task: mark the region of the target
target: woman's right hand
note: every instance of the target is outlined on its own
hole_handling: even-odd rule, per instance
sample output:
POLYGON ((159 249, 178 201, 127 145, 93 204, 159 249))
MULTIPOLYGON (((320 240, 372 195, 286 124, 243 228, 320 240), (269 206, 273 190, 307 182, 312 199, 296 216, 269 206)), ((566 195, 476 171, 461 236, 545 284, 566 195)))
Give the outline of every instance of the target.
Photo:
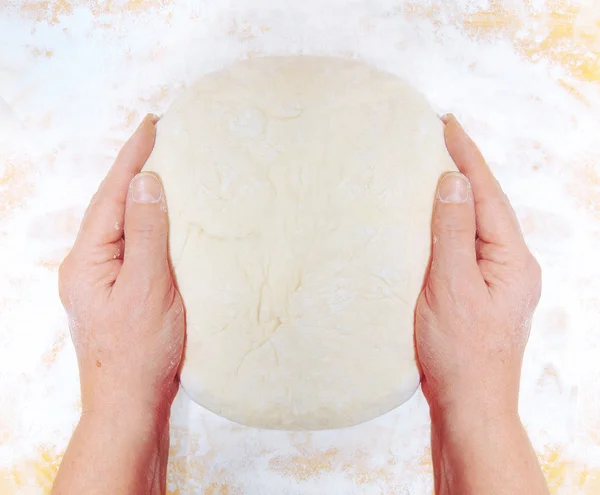
POLYGON ((445 124, 444 132, 447 148, 459 171, 447 173, 440 180, 435 202, 432 224, 432 256, 430 269, 416 308, 416 346, 423 377, 423 391, 433 410, 446 412, 466 408, 492 414, 516 414, 523 353, 529 336, 532 315, 540 296, 541 284, 540 267, 526 246, 515 213, 480 152, 453 115, 442 117, 445 124))
POLYGON ((513 209, 473 141, 466 134, 454 116, 443 117, 446 145, 460 172, 448 172, 439 181, 432 221, 432 255, 430 268, 416 308, 416 346, 423 377, 422 388, 429 403, 432 422, 431 444, 435 481, 435 493, 439 495, 548 495, 548 490, 534 451, 518 416, 518 395, 523 354, 529 335, 532 315, 540 296, 540 267, 526 246, 513 209))

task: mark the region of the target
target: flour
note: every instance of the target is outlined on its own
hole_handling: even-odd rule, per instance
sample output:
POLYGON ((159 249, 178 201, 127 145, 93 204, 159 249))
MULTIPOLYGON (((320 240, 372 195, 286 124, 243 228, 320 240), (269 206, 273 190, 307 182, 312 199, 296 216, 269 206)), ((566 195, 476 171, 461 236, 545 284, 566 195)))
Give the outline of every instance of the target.
MULTIPOLYGON (((41 444, 62 452, 78 414, 78 386, 74 353, 67 332, 67 322, 56 294, 56 266, 74 239, 78 222, 90 198, 125 139, 146 112, 163 113, 179 90, 203 74, 245 57, 284 54, 319 54, 361 59, 408 80, 424 93, 439 114, 453 110, 481 147, 516 208, 529 244, 544 268, 544 287, 524 365, 521 410, 535 446, 542 454, 559 449, 562 460, 600 466, 600 450, 593 439, 599 397, 597 363, 598 336, 596 331, 600 291, 599 172, 600 98, 596 83, 584 82, 579 75, 593 51, 583 52, 578 40, 564 40, 579 65, 567 67, 553 51, 534 50, 549 34, 552 20, 545 2, 504 1, 508 22, 494 32, 468 22, 467 17, 493 8, 489 1, 430 2, 374 1, 287 2, 259 0, 252 2, 195 2, 191 5, 151 2, 132 13, 119 6, 80 1, 68 13, 52 6, 43 11, 24 2, 0 9, 0 129, 19 127, 0 150, 0 350, 1 427, 0 465, 9 467, 37 457, 41 444), (39 224, 55 226, 55 232, 40 234, 39 224)), ((174 420, 181 428, 181 438, 208 435, 180 466, 172 461, 171 489, 185 477, 200 487, 219 480, 250 493, 380 493, 424 493, 431 489, 427 407, 419 394, 404 407, 366 425, 337 434, 278 436, 234 427, 179 400, 174 420), (205 478, 193 481, 200 455, 213 460, 205 478), (374 461, 364 461, 361 452, 369 452, 374 461)), ((591 2, 572 2, 580 12, 572 21, 583 33, 599 17, 591 2)))

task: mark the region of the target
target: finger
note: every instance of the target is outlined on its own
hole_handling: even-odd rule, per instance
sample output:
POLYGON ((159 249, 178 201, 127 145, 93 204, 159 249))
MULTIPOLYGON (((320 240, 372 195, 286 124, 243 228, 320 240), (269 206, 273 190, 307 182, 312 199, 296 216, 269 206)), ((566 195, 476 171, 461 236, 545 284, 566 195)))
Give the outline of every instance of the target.
POLYGON ((467 177, 471 184, 475 207, 478 236, 485 242, 505 246, 513 246, 516 242, 522 245, 523 241, 521 231, 515 214, 508 199, 484 159, 479 149, 466 133, 454 115, 450 114, 441 117, 445 125, 444 134, 447 148, 459 171, 467 177))
POLYGON ((151 114, 146 116, 132 136, 124 145, 92 200, 84 216, 76 244, 94 247, 98 247, 118 241, 123 236, 123 220, 128 187, 131 180, 143 167, 153 149, 156 133, 155 124, 158 118, 151 114))
POLYGON ((475 248, 476 226, 475 212, 471 187, 467 178, 459 172, 449 172, 442 176, 438 185, 432 219, 432 225, 433 245, 430 278, 441 281, 454 280, 462 280, 466 277, 479 274, 478 269, 475 248))
POLYGON ((142 273, 151 281, 155 273, 171 273, 168 261, 168 221, 162 184, 157 175, 151 172, 141 172, 133 178, 130 185, 126 204, 124 225, 125 247, 123 266, 125 273, 142 273))

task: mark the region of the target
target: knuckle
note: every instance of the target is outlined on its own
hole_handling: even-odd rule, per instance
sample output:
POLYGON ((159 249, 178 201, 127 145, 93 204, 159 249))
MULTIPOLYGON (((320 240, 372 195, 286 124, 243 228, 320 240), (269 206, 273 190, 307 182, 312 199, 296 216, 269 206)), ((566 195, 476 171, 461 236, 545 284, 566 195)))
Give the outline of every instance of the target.
POLYGON ((537 260, 528 250, 511 269, 511 286, 516 292, 522 296, 523 301, 527 301, 527 305, 537 303, 541 294, 541 268, 537 260))
POLYGON ((173 284, 169 283, 167 289, 164 294, 164 299, 163 306, 169 309, 176 307, 178 303, 178 293, 173 284))
POLYGON ((101 194, 100 189, 95 192, 93 196, 92 196, 84 214, 84 217, 88 217, 94 210, 102 207, 105 201, 101 194))
POLYGON ((526 263, 526 268, 525 272, 530 283, 534 290, 539 293, 541 290, 542 272, 540 264, 534 256, 530 254, 528 259, 526 263))
POLYGON ((441 218, 436 219, 434 223, 434 230, 438 235, 450 240, 459 239, 463 239, 467 237, 474 237, 474 231, 473 226, 464 221, 461 217, 451 216, 453 217, 441 218))
POLYGON ((63 261, 59 267, 58 274, 58 280, 59 296, 62 302, 65 306, 69 304, 69 299, 68 295, 75 280, 73 262, 70 254, 63 261))
POLYGON ((165 222, 155 221, 151 219, 146 219, 143 221, 138 221, 134 226, 130 227, 130 232, 134 234, 138 238, 145 240, 149 240, 166 235, 167 230, 165 222))
POLYGON ((415 326, 417 330, 429 327, 432 319, 433 312, 431 304, 429 297, 426 293, 428 289, 424 289, 422 295, 419 299, 416 306, 415 311, 415 326))
POLYGON ((530 255, 529 266, 529 270, 530 270, 533 277, 536 281, 541 281, 542 275, 542 270, 540 265, 536 258, 532 255, 530 255))
POLYGON ((173 324, 176 328, 185 327, 186 319, 185 310, 183 304, 179 301, 173 307, 173 324))
POLYGON ((432 309, 436 308, 438 305, 438 297, 436 287, 435 279, 431 279, 425 284, 422 295, 422 302, 425 304, 418 304, 417 309, 418 311, 422 311, 427 308, 432 309))
POLYGON ((58 271, 58 275, 59 283, 67 283, 70 281, 72 270, 72 266, 71 255, 67 255, 60 265, 58 271))
POLYGON ((527 254, 523 258, 521 263, 519 267, 519 271, 524 279, 531 282, 534 286, 540 283, 541 277, 541 268, 537 260, 531 253, 527 252, 527 254))
POLYGON ((471 236, 472 232, 469 228, 462 226, 448 226, 443 232, 444 237, 448 240, 453 241, 458 240, 462 240, 471 236))

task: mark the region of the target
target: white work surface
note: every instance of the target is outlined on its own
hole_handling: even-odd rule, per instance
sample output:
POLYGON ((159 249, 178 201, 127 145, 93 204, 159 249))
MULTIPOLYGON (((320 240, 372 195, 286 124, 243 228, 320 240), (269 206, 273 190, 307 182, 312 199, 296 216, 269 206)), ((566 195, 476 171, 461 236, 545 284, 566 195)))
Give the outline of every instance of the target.
MULTIPOLYGON (((57 292, 57 268, 73 242, 84 208, 122 144, 146 112, 163 113, 180 90, 203 74, 242 58, 279 54, 319 54, 361 59, 407 79, 425 94, 437 112, 455 112, 482 149, 515 206, 528 242, 543 267, 544 289, 524 362, 521 413, 538 453, 553 494, 600 494, 600 109, 600 10, 592 1, 491 0, 423 1, 377 0, 135 1, 67 0, 29 1, 0 0, 0 381, 0 494, 47 494, 80 409, 76 359, 57 292)), ((168 486, 170 494, 236 495, 431 494, 433 489, 427 404, 419 391, 405 406, 365 425, 339 431, 306 433, 260 431, 239 426, 200 409, 180 393, 174 406, 168 486)))

